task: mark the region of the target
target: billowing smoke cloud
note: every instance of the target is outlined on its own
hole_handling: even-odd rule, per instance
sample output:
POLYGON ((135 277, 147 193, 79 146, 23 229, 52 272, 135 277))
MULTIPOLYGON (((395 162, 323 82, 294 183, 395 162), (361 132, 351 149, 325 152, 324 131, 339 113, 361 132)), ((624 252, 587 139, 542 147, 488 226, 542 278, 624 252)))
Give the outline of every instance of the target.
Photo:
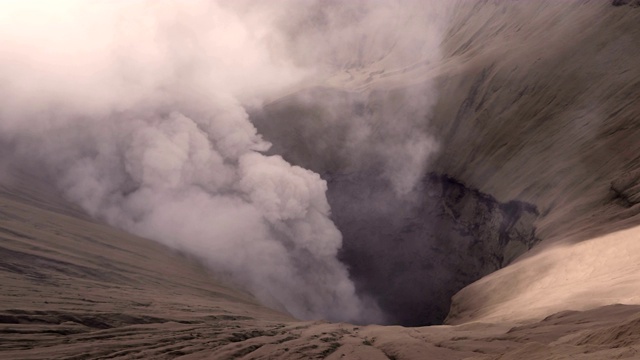
POLYGON ((257 123, 278 146, 284 144, 283 153, 292 152, 289 157, 319 172, 374 172, 389 182, 396 197, 403 197, 412 192, 424 173, 430 157, 438 148, 437 141, 429 135, 427 129, 433 106, 438 99, 433 77, 415 77, 439 64, 441 60, 440 45, 446 29, 446 20, 453 5, 444 1, 312 1, 291 8, 289 16, 276 22, 284 35, 280 40, 278 50, 295 63, 306 68, 312 67, 318 82, 309 84, 317 87, 313 90, 294 94, 295 99, 284 102, 297 104, 292 114, 280 111, 277 119, 270 118, 267 124, 257 123), (291 135, 304 139, 302 144, 296 144, 291 135))
MULTIPOLYGON (((4 4, 0 19, 0 142, 8 160, 28 166, 49 177, 71 199, 94 216, 125 229, 196 255, 216 270, 243 285, 267 304, 286 310, 298 317, 373 322, 381 320, 376 306, 359 297, 344 265, 336 259, 342 243, 341 235, 330 219, 330 211, 325 194, 328 185, 314 172, 289 164, 278 155, 264 155, 271 145, 258 134, 245 109, 260 108, 264 100, 278 95, 297 83, 312 83, 331 74, 377 66, 410 66, 407 59, 416 57, 436 62, 437 36, 432 35, 426 7, 416 14, 415 4, 407 8, 387 2, 280 2, 276 5, 251 2, 220 3, 213 1, 109 1, 69 0, 50 2, 27 1, 4 4), (420 17, 410 36, 380 30, 390 17, 400 23, 400 17, 420 17)), ((376 157, 398 193, 410 192, 435 144, 406 113, 389 123, 363 116, 339 121, 350 130, 341 147, 341 157, 355 164, 376 157)))

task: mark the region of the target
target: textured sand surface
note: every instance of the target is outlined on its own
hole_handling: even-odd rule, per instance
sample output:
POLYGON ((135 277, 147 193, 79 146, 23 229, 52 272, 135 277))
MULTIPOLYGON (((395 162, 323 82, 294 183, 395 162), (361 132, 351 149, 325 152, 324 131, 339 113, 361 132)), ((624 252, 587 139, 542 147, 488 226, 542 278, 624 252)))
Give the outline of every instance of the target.
POLYGON ((249 295, 220 284, 210 272, 196 262, 152 241, 132 236, 90 219, 60 198, 45 185, 23 176, 20 182, 0 189, 0 275, 2 282, 0 297, 0 359, 382 359, 538 359, 545 358, 570 359, 637 358, 640 347, 640 306, 611 305, 584 312, 560 312, 542 320, 517 323, 506 321, 495 323, 473 322, 461 325, 414 328, 334 324, 321 321, 303 322, 261 306, 249 295))

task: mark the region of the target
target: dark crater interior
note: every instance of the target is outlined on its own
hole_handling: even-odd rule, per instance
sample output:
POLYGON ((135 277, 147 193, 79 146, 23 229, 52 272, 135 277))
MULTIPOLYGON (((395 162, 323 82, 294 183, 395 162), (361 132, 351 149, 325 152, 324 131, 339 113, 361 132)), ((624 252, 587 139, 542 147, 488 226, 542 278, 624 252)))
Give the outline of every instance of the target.
POLYGON ((390 200, 376 187, 384 185, 361 176, 339 176, 330 178, 328 196, 332 208, 334 221, 343 234, 344 244, 340 259, 349 266, 351 275, 362 293, 373 296, 387 316, 388 323, 409 326, 441 324, 448 314, 452 296, 465 286, 509 264, 514 258, 528 250, 540 240, 536 237, 534 223, 539 214, 535 206, 521 201, 499 202, 491 196, 477 191, 446 175, 431 173, 424 177, 418 197, 401 200, 390 200))
MULTIPOLYGON (((382 173, 381 154, 373 150, 358 157, 350 153, 348 136, 352 121, 341 121, 345 118, 363 119, 375 128, 394 126, 391 119, 399 113, 416 118, 428 125, 427 115, 418 107, 405 106, 407 101, 393 102, 393 95, 387 92, 353 93, 322 89, 315 89, 290 96, 266 106, 266 110, 249 114, 259 131, 273 146, 270 153, 281 155, 289 162, 319 173, 328 183, 327 197, 331 207, 333 220, 343 235, 343 247, 339 257, 347 266, 360 294, 375 299, 386 316, 385 323, 412 326, 441 324, 448 314, 452 296, 465 286, 505 266, 537 243, 535 222, 539 214, 535 205, 516 200, 502 202, 443 173, 425 173, 413 192, 399 197, 382 173)), ((393 133, 393 129, 386 128, 383 134, 393 133)), ((411 89, 411 93, 419 93, 420 89, 411 89)), ((376 141, 375 132, 369 141, 376 141)))

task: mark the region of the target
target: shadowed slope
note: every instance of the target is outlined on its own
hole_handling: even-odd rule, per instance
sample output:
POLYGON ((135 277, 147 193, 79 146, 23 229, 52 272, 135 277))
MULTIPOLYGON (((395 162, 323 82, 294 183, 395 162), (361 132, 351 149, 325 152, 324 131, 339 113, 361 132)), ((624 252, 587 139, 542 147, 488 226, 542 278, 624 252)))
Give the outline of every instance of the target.
POLYGON ((636 100, 640 95, 640 70, 637 65, 640 54, 640 10, 624 7, 613 7, 606 1, 568 2, 540 2, 480 3, 464 2, 459 6, 444 44, 450 69, 440 77, 440 95, 432 125, 442 143, 434 167, 501 199, 517 198, 536 204, 543 215, 539 225, 539 235, 545 240, 577 234, 580 240, 616 230, 616 221, 635 215, 638 211, 620 207, 612 198, 611 183, 640 167, 640 127, 637 120, 640 116, 640 107, 636 100))

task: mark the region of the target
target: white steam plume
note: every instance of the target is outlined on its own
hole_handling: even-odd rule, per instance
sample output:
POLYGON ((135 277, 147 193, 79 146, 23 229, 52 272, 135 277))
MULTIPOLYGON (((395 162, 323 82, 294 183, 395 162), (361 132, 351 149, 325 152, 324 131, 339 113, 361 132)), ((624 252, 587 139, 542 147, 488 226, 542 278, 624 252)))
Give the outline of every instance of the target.
MULTIPOLYGON (((50 177, 68 197, 92 214, 114 225, 160 241, 200 257, 221 274, 229 275, 269 305, 285 309, 297 317, 368 322, 381 321, 377 306, 359 298, 344 266, 335 258, 343 240, 329 217, 330 211, 325 194, 327 184, 315 173, 287 163, 281 157, 262 155, 271 145, 262 139, 249 119, 245 106, 259 107, 262 100, 315 74, 355 65, 340 54, 349 54, 359 35, 377 27, 388 5, 378 2, 347 7, 364 29, 345 28, 330 22, 328 26, 337 28, 325 45, 317 29, 292 39, 290 35, 305 24, 300 23, 291 28, 281 25, 287 21, 303 20, 323 3, 282 1, 273 6, 261 2, 171 1, 167 0, 147 1, 68 0, 60 1, 3 1, 0 17, 0 144, 6 151, 2 162, 24 163, 50 177), (345 46, 339 39, 351 33, 345 46)), ((411 178, 408 183, 398 180, 399 192, 406 192, 418 176, 411 173, 428 157, 430 139, 412 130, 412 122, 403 122, 397 126, 388 126, 391 136, 384 146, 394 158, 410 157, 408 167, 397 168, 397 162, 387 160, 389 173, 411 178), (412 134, 406 142, 397 143, 407 134, 412 134)), ((383 36, 357 58, 361 67, 393 39, 383 36)), ((358 137, 375 125, 354 122, 353 145, 364 144, 358 137)), ((395 44, 397 54, 411 53, 414 42, 395 44)), ((327 3, 331 18, 336 15, 338 3, 327 3)), ((413 40, 426 34, 413 34, 413 40)))

